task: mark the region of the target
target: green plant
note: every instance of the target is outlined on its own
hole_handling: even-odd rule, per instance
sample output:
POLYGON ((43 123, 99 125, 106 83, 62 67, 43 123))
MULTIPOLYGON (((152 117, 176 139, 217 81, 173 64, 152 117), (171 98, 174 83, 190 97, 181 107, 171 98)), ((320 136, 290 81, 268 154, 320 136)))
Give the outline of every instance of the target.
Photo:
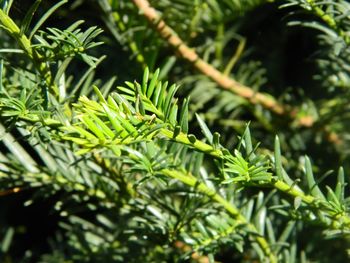
MULTIPOLYGON (((108 32, 81 21, 71 23, 63 29, 52 26, 43 28, 58 11, 62 17, 71 18, 64 6, 69 1, 60 1, 44 11, 44 1, 36 0, 20 23, 9 14, 16 2, 2 0, 0 12, 1 33, 0 87, 1 145, 0 162, 0 199, 10 209, 10 202, 23 203, 27 207, 48 206, 44 212, 53 214, 53 231, 43 237, 50 242, 49 248, 40 243, 16 253, 15 248, 29 245, 20 238, 30 234, 30 229, 44 223, 37 210, 33 220, 14 225, 8 220, 3 221, 0 255, 4 262, 251 262, 312 262, 346 261, 349 257, 350 209, 346 175, 348 110, 348 55, 348 4, 344 1, 279 1, 275 3, 260 1, 126 1, 73 1, 69 6, 75 13, 77 7, 89 10, 93 7, 108 32), (307 84, 321 89, 318 94, 296 86, 297 92, 290 90, 286 79, 277 80, 271 75, 284 58, 275 60, 275 69, 257 55, 260 47, 252 36, 246 40, 242 35, 266 17, 248 20, 253 12, 276 12, 279 8, 284 17, 289 13, 288 23, 303 34, 314 32, 313 73, 307 84), (137 80, 116 84, 116 77, 111 65, 115 65, 119 78, 137 80), (279 94, 276 90, 262 87, 267 84, 278 89, 280 80, 285 90, 279 94), (122 67, 113 61, 117 56, 130 67, 122 67), (128 50, 134 57, 126 57, 122 49, 115 52, 116 46, 128 50), (340 163, 344 165, 335 173, 329 171, 340 163), (332 250, 330 243, 336 245, 337 255, 332 250), (237 46, 236 52, 229 49, 230 45, 237 46), (109 68, 103 65, 103 60, 108 60, 109 68), (98 52, 105 49, 107 56, 98 52), (245 51, 247 44, 251 50, 245 51)), ((271 41, 277 50, 284 43, 271 41)), ((20 212, 6 211, 7 215, 19 216, 20 212)), ((279 14, 273 13, 281 22, 279 14)))

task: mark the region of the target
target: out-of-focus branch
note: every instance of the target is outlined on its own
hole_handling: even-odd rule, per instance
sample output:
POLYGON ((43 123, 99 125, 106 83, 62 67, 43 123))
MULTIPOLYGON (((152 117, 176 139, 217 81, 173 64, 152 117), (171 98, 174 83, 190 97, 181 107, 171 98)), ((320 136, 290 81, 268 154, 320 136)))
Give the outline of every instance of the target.
POLYGON ((224 89, 229 90, 238 95, 248 100, 254 104, 261 104, 266 108, 278 114, 285 114, 289 112, 284 106, 280 104, 271 96, 255 91, 251 88, 246 86, 227 76, 199 57, 195 51, 187 46, 165 22, 160 17, 155 9, 151 6, 147 0, 133 0, 134 3, 150 23, 155 26, 156 29, 163 39, 165 39, 170 45, 176 49, 181 57, 189 62, 198 70, 213 80, 221 87, 224 89))
MULTIPOLYGON (((171 27, 169 27, 147 0, 133 0, 134 3, 147 20, 154 26, 162 38, 166 40, 168 44, 174 48, 182 58, 188 61, 198 70, 213 80, 222 88, 226 90, 229 90, 241 97, 245 98, 253 104, 260 104, 266 108, 279 115, 284 115, 291 119, 297 126, 312 127, 316 120, 311 116, 307 115, 302 117, 298 116, 299 108, 293 108, 286 105, 282 105, 279 103, 270 95, 255 91, 251 88, 244 85, 231 78, 226 74, 221 72, 199 57, 199 56, 194 50, 187 46, 171 27)), ((342 141, 337 134, 328 130, 326 126, 322 128, 328 141, 338 144, 342 141)))

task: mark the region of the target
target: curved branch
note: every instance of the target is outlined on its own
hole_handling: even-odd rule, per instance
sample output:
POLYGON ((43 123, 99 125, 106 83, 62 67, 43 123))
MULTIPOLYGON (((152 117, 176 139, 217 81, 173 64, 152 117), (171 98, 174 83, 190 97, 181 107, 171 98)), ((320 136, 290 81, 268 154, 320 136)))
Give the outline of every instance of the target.
MULTIPOLYGON (((260 104, 267 109, 279 115, 284 115, 292 119, 296 125, 309 128, 313 126, 315 122, 314 117, 308 115, 303 117, 298 116, 299 109, 280 104, 271 95, 255 91, 251 88, 240 83, 224 74, 202 59, 199 56, 194 50, 187 46, 179 36, 177 36, 173 29, 166 24, 164 20, 162 20, 157 12, 150 4, 147 0, 132 0, 146 19, 155 27, 157 31, 164 40, 177 51, 179 55, 193 65, 199 71, 210 78, 222 88, 230 91, 248 100, 253 104, 260 104)), ((327 131, 327 127, 323 127, 323 131, 328 141, 340 144, 342 141, 336 133, 327 131)))
POLYGON ((172 47, 176 49, 181 57, 189 62, 198 70, 213 80, 221 87, 224 89, 229 90, 238 95, 248 100, 254 104, 261 104, 266 108, 280 115, 285 114, 289 112, 286 108, 269 95, 254 91, 252 88, 246 86, 227 76, 199 57, 195 51, 187 46, 165 22, 160 17, 154 8, 149 3, 147 0, 133 0, 134 3, 139 9, 145 17, 156 29, 162 38, 166 40, 172 47))

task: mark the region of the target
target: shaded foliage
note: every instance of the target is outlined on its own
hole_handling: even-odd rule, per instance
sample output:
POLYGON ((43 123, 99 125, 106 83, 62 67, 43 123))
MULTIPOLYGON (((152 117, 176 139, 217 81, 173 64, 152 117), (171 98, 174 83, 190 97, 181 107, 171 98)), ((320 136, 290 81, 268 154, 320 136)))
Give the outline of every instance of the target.
POLYGON ((149 1, 159 17, 184 42, 179 45, 191 47, 202 60, 217 69, 221 77, 225 76, 283 106, 286 111, 279 115, 253 98, 248 99, 231 89, 225 89, 207 73, 195 71, 197 61, 187 60, 179 46, 175 51, 169 39, 161 35, 160 29, 148 22, 143 0, 125 1, 14 1, 0 0, 0 23, 0 212, 4 215, 0 220, 0 262, 217 262, 346 262, 349 258, 349 236, 350 228, 348 178, 349 168, 349 105, 347 100, 349 91, 349 4, 345 1, 305 1, 295 0, 270 2, 258 0, 190 1, 149 1))

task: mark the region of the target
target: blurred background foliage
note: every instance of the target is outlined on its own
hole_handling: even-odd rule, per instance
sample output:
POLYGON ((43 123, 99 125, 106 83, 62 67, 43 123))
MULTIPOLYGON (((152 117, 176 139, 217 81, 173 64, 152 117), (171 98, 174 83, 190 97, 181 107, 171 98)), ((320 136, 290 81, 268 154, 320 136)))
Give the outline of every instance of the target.
MULTIPOLYGON (((201 255, 194 255, 182 242, 191 239, 181 230, 185 224, 192 232, 211 231, 211 223, 219 219, 232 223, 225 213, 220 214, 209 198, 204 198, 175 181, 166 182, 161 178, 153 178, 139 183, 139 173, 125 168, 125 162, 104 152, 101 156, 113 164, 113 171, 91 154, 89 158, 73 155, 72 150, 57 143, 50 143, 55 137, 55 130, 36 123, 29 129, 21 121, 18 108, 4 109, 4 105, 12 105, 11 97, 25 98, 25 109, 42 112, 42 118, 53 115, 60 120, 74 115, 70 108, 61 105, 77 102, 80 96, 96 97, 92 87, 97 85, 105 95, 126 81, 141 81, 142 73, 147 66, 152 73, 160 67, 159 80, 180 84, 177 95, 180 101, 189 96, 189 131, 201 138, 201 128, 193 114, 198 113, 212 131, 220 132, 222 145, 229 149, 236 148, 248 122, 254 145, 261 143, 256 153, 272 157, 276 134, 280 140, 284 169, 295 180, 303 181, 305 176, 304 155, 311 157, 317 182, 332 186, 336 184, 338 167, 343 166, 346 175, 350 173, 349 150, 349 93, 350 89, 349 22, 350 6, 345 0, 331 1, 282 0, 278 1, 250 0, 153 0, 149 2, 178 36, 204 60, 226 75, 255 90, 269 94, 281 104, 297 110, 294 114, 280 115, 224 89, 184 59, 149 23, 132 1, 92 0, 70 0, 63 4, 49 16, 40 29, 50 33, 46 28, 66 29, 78 20, 85 20, 79 27, 84 31, 96 26, 104 31, 93 40, 104 44, 88 50, 87 55, 72 58, 67 52, 62 58, 54 51, 50 68, 59 87, 64 81, 65 91, 63 103, 56 101, 45 107, 46 98, 41 92, 42 86, 31 60, 18 54, 18 46, 5 30, 0 31, 2 78, 1 102, 0 185, 0 262, 207 262, 214 259, 219 262, 256 262, 258 256, 249 249, 241 249, 248 240, 239 230, 199 248, 201 255), (123 175, 139 193, 135 198, 120 187, 123 175), (335 26, 322 18, 319 9, 334 16, 335 26), (298 118, 309 116, 313 122, 301 126, 298 118)), ((345 236, 324 238, 321 226, 293 218, 285 196, 263 189, 247 188, 243 194, 236 189, 226 198, 235 202, 238 207, 245 207, 253 198, 256 215, 260 215, 259 204, 268 210, 270 227, 281 234, 281 250, 286 249, 280 262, 348 262, 349 238, 345 236), (279 215, 276 206, 284 206, 287 215, 279 215), (288 237, 283 241, 283 230, 288 237)), ((149 145, 141 145, 139 151, 146 155, 151 152, 200 176, 219 172, 214 160, 190 150, 156 141, 152 152, 149 145), (179 152, 178 160, 172 155, 179 152)), ((19 25, 36 1, 13 0, 9 16, 19 25)), ((33 16, 28 33, 57 1, 42 0, 33 16)), ((162 162, 155 156, 147 156, 152 163, 162 162)), ((12 2, 1 0, 2 7, 12 2)), ((38 45, 44 43, 37 39, 32 42, 38 45)))

